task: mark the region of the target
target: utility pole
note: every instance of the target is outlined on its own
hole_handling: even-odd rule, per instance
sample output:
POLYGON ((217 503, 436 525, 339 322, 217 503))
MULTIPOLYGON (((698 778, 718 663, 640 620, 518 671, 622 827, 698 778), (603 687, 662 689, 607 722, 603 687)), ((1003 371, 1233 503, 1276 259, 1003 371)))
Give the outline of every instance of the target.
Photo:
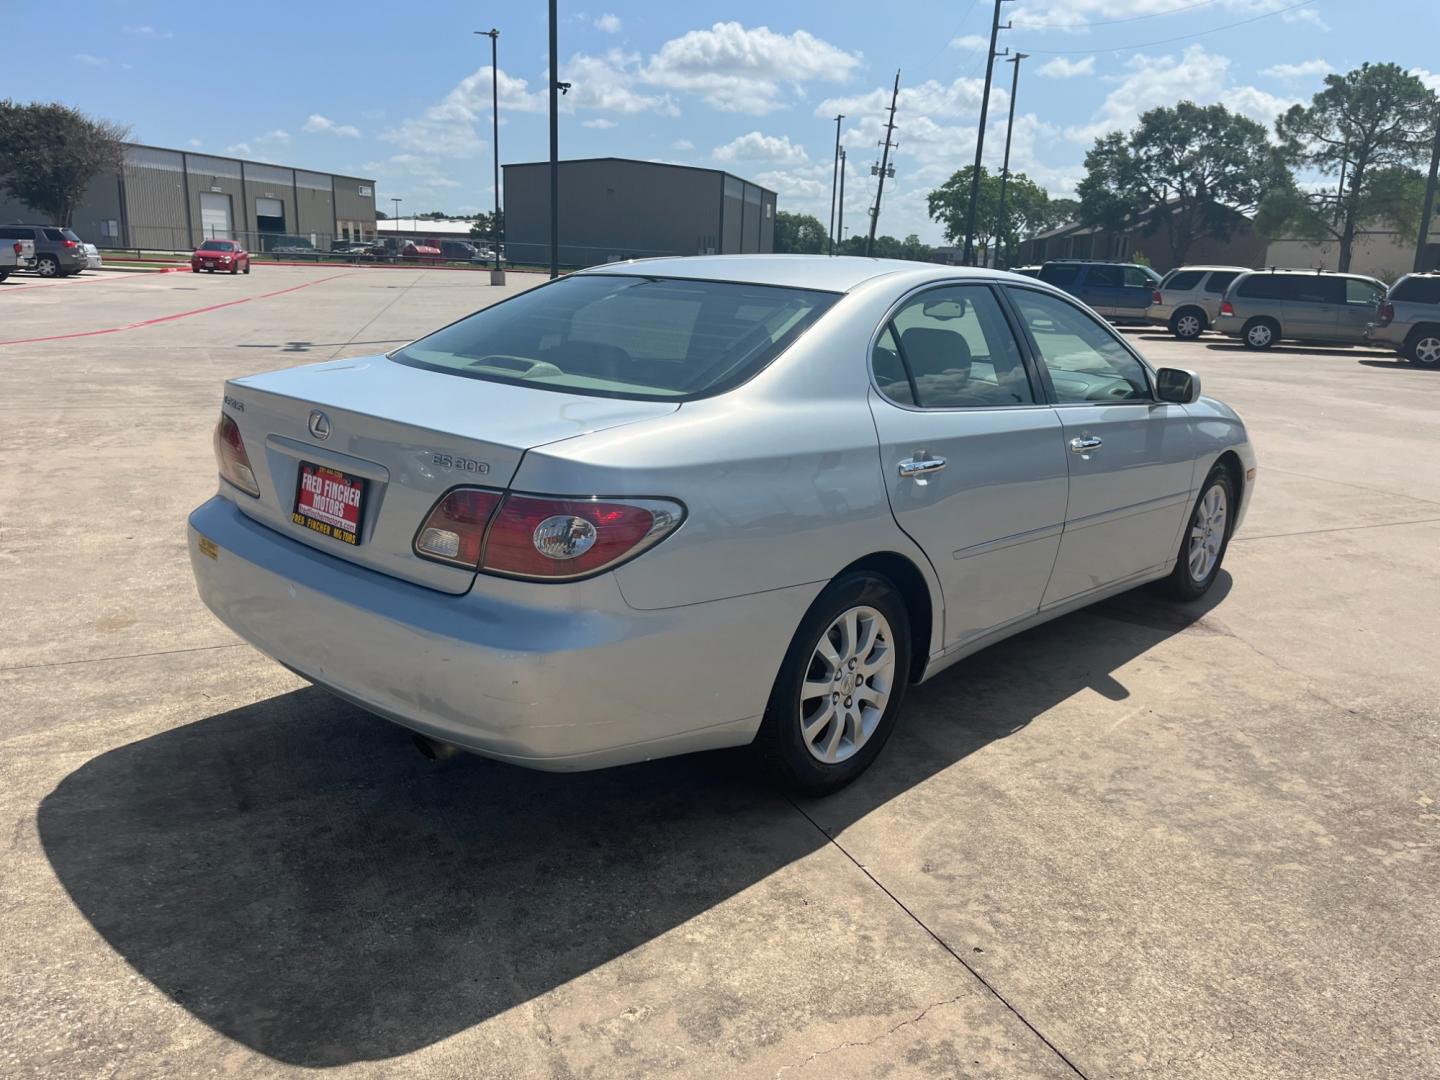
POLYGON ((500 259, 500 171, 498 145, 498 29, 493 28, 488 31, 476 31, 475 34, 490 37, 492 44, 492 112, 493 134, 492 139, 494 166, 493 179, 494 203, 494 216, 492 220, 492 241, 494 261, 491 273, 491 285, 505 285, 505 276, 500 259))
POLYGON ((888 154, 893 145, 891 138, 894 126, 894 119, 898 97, 898 86, 901 72, 897 69, 892 92, 892 101, 890 106, 885 138, 882 144, 882 158, 878 168, 872 166, 872 174, 878 174, 879 178, 874 206, 870 209, 870 222, 865 249, 865 256, 870 256, 872 250, 879 215, 884 184, 887 175, 893 176, 893 166, 888 166, 888 154))
POLYGON ((390 201, 394 204, 395 218, 395 236, 398 244, 399 236, 399 205, 404 199, 400 197, 392 197, 390 201))
POLYGON ((838 114, 835 119, 836 129, 834 160, 832 171, 832 197, 828 236, 829 254, 833 256, 835 247, 836 215, 836 179, 838 175, 841 153, 840 141, 841 133, 841 123, 844 118, 844 114, 838 114))
POLYGON ((550 147, 549 171, 550 191, 550 279, 559 277, 558 211, 558 98, 561 85, 558 78, 557 0, 549 0, 548 8, 549 24, 549 125, 550 147))
POLYGON ((1432 151, 1415 257, 1413 267, 1414 272, 1421 272, 1424 268, 1425 249, 1428 239, 1433 204, 1437 193, 1437 170, 1440 170, 1440 115, 1437 115, 1436 133, 1432 151))
POLYGON ((1030 54, 1018 53, 1005 62, 1014 64, 1011 90, 1000 192, 998 218, 996 232, 997 255, 994 264, 996 268, 1002 268, 1001 263, 1004 259, 1005 213, 1006 192, 1008 181, 1008 172, 1020 63, 1030 54))
POLYGON ((837 240, 843 244, 843 232, 844 198, 846 159, 847 155, 844 147, 840 148, 839 163, 838 213, 835 234, 832 238, 831 254, 834 255, 834 248, 837 240))
MULTIPOLYGON (((962 265, 973 265, 974 250, 973 245, 979 190, 984 138, 988 114, 988 106, 993 74, 993 62, 997 54, 996 47, 1000 25, 1001 4, 1007 0, 995 0, 983 93, 977 135, 977 140, 962 258, 962 265)), ((1011 28, 1008 22, 1005 29, 1011 28)))

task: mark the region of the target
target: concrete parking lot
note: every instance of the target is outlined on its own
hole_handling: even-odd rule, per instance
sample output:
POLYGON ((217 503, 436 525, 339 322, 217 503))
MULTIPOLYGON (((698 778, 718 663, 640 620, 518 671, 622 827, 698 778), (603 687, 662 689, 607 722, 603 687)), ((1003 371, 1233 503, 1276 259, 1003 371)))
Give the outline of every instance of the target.
POLYGON ((755 782, 738 752, 569 776, 532 773, 470 757, 432 765, 411 750, 406 733, 308 686, 236 639, 200 605, 190 580, 183 517, 217 487, 210 440, 226 376, 389 349, 503 294, 467 272, 258 266, 251 276, 113 275, 0 284, 0 824, 8 843, 0 892, 0 1074, 9 1077, 289 1076, 320 1067, 353 1076, 636 1077, 1432 1077, 1440 1074, 1440 572, 1440 377, 1367 350, 1282 348, 1258 355, 1211 337, 1185 345, 1148 331, 1127 332, 1155 362, 1190 367, 1246 417, 1261 460, 1255 503, 1211 597, 1187 610, 1140 591, 1025 634, 966 661, 913 693, 903 725, 869 774, 831 799, 794 802, 755 782))

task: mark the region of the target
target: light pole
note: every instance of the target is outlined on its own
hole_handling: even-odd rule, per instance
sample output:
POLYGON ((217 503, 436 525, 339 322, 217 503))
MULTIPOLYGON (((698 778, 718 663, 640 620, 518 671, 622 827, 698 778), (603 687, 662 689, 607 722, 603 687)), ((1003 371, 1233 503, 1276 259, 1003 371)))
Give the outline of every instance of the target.
POLYGON ((836 181, 839 171, 841 151, 840 143, 841 133, 841 123, 844 118, 844 114, 838 114, 835 119, 836 127, 836 132, 834 156, 834 164, 832 168, 832 198, 828 239, 830 255, 834 255, 836 227, 836 181))
POLYGON ((492 220, 492 240, 494 263, 491 273, 491 285, 505 285, 505 276, 500 259, 500 171, 498 149, 498 29, 493 28, 488 31, 475 31, 477 35, 490 37, 492 45, 492 126, 494 213, 492 220))
POLYGON ((559 275, 558 213, 558 93, 561 85, 558 80, 557 0, 549 0, 548 8, 549 26, 549 93, 550 157, 549 163, 550 197, 550 277, 555 280, 559 275))
POLYGON ((1006 62, 1014 64, 1005 147, 1000 190, 998 216, 996 232, 996 257, 994 264, 996 268, 1000 268, 1005 255, 1004 243, 1005 231, 1005 206, 1009 164, 1020 62, 1030 55, 1018 52, 1006 62))
POLYGON ((839 177, 837 211, 837 220, 836 235, 832 237, 831 254, 833 255, 837 238, 843 248, 843 238, 844 226, 843 221, 844 209, 843 205, 845 184, 846 159, 847 153, 845 148, 841 147, 839 157, 839 177))
POLYGON ((395 224, 393 232, 396 246, 393 250, 393 254, 398 254, 401 247, 399 233, 399 205, 404 199, 400 197, 392 197, 390 201, 394 204, 394 218, 395 224))

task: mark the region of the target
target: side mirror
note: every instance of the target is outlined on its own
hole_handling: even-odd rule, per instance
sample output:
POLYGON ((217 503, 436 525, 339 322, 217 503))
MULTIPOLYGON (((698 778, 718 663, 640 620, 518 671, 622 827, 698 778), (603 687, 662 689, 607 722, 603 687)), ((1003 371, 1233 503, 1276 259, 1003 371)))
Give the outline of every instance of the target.
POLYGON ((1157 371, 1157 394, 1161 401, 1179 404, 1191 404, 1196 402, 1201 394, 1201 381, 1198 374, 1184 369, 1170 368, 1162 368, 1157 371))

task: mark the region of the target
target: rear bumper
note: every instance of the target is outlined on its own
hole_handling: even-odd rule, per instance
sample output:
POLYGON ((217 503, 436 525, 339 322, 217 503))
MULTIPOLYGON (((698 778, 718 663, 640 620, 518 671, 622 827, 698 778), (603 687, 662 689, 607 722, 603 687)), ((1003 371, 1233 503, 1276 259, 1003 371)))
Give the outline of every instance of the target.
POLYGON ((1367 325, 1364 335, 1366 341, 1391 347, 1397 350, 1403 349, 1408 332, 1408 324, 1400 324, 1393 322, 1383 325, 1372 323, 1367 325))
POLYGON ((370 711, 414 730, 485 755, 544 770, 581 770, 747 743, 755 734, 784 651, 820 584, 656 611, 638 611, 626 605, 611 574, 569 586, 484 579, 472 592, 457 597, 371 571, 296 542, 242 515, 228 498, 216 496, 189 515, 188 546, 201 599, 234 632, 299 674, 370 711), (215 545, 212 557, 200 549, 201 536, 215 545))

